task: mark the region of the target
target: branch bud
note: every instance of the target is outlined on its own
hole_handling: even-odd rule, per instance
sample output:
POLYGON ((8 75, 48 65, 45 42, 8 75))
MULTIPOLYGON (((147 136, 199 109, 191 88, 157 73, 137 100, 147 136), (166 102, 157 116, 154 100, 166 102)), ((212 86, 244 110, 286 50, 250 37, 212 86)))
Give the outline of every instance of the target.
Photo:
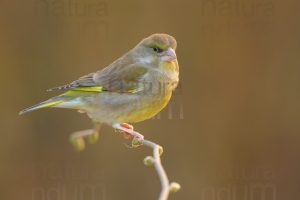
POLYGON ((158 151, 159 149, 159 155, 162 156, 163 152, 163 147, 159 146, 159 147, 158 151))
POLYGON ((180 184, 175 182, 172 182, 169 187, 170 192, 174 193, 179 191, 181 188, 180 184))
POLYGON ((92 133, 94 134, 88 135, 88 141, 90 144, 94 144, 98 141, 99 137, 99 133, 97 132, 92 133))
POLYGON ((140 139, 134 138, 133 139, 131 143, 132 147, 134 147, 134 148, 138 147, 142 145, 140 141, 138 140, 140 139))
POLYGON ((144 161, 143 161, 146 166, 152 166, 154 163, 154 158, 152 156, 148 156, 144 158, 144 161))
POLYGON ((70 140, 71 144, 72 144, 75 149, 75 150, 80 151, 82 151, 85 147, 85 142, 83 138, 81 137, 74 137, 74 136, 72 137, 71 135, 70 140))

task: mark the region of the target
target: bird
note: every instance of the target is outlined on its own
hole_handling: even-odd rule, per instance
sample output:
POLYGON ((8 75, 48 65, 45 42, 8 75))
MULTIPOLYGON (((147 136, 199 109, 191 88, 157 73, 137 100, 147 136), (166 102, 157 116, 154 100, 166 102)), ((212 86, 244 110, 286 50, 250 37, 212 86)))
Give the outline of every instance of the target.
POLYGON ((133 130, 133 126, 131 124, 143 121, 153 117, 166 107, 171 98, 173 92, 177 86, 179 81, 179 66, 176 53, 177 43, 176 39, 172 36, 164 33, 155 33, 143 39, 134 47, 126 53, 104 68, 93 73, 90 73, 68 84, 49 89, 48 91, 61 91, 62 94, 51 98, 21 111, 19 115, 42 108, 60 108, 75 109, 82 113, 86 113, 95 125, 93 129, 75 132, 73 138, 80 136, 97 135, 102 124, 106 124, 123 133, 125 138, 130 136, 144 139, 143 135, 133 130))

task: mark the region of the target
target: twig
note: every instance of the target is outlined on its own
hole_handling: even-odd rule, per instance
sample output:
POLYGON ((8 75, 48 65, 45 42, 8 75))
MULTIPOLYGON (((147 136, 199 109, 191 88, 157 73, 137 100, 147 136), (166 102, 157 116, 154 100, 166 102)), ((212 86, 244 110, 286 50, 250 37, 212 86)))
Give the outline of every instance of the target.
MULTIPOLYGON (((161 185, 161 189, 162 188, 160 193, 159 200, 167 200, 169 195, 170 189, 170 185, 169 180, 165 171, 161 163, 160 154, 161 156, 162 151, 162 147, 155 143, 148 140, 142 139, 138 141, 140 142, 140 143, 153 149, 153 164, 158 175, 160 180, 161 185), (161 154, 160 152, 161 150, 161 154)), ((146 157, 145 159, 145 163, 147 163, 147 159, 151 159, 150 157, 146 157)))
POLYGON ((153 156, 154 157, 150 156, 145 157, 144 162, 145 166, 151 166, 153 165, 159 177, 161 185, 161 191, 158 200, 167 200, 170 192, 176 192, 181 189, 179 184, 175 182, 169 183, 169 180, 165 171, 161 163, 161 161, 160 156, 161 156, 163 152, 163 148, 159 145, 151 141, 144 139, 144 137, 136 137, 136 136, 141 134, 137 133, 139 132, 133 131, 126 132, 134 137, 132 141, 132 147, 136 146, 143 145, 147 146, 153 149, 153 156))
MULTIPOLYGON (((149 156, 145 157, 144 162, 145 166, 154 166, 155 169, 159 177, 161 185, 161 191, 158 200, 167 200, 170 192, 176 192, 180 189, 180 185, 179 184, 175 182, 169 183, 169 180, 165 171, 161 163, 161 161, 160 156, 161 156, 163 152, 163 148, 159 145, 151 141, 144 139, 144 136, 134 130, 123 127, 119 124, 114 124, 113 127, 122 131, 125 132, 133 137, 132 143, 132 147, 137 147, 141 145, 144 145, 149 147, 153 149, 153 156, 149 156)), ((89 136, 94 134, 91 133, 95 132, 98 133, 99 129, 96 125, 96 127, 97 128, 88 130, 82 131, 77 132, 71 135, 70 140, 71 142, 77 150, 83 150, 85 146, 85 142, 83 138, 84 137, 89 136)), ((94 139, 93 137, 91 143, 94 143, 94 139)))

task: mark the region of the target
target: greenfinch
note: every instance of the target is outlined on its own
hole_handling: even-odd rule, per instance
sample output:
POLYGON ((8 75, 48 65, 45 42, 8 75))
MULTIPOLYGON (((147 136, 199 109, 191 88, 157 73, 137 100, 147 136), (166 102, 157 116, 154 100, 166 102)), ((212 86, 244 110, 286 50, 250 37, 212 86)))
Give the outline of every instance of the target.
POLYGON ((144 137, 133 130, 132 126, 126 123, 136 123, 151 118, 161 111, 168 103, 171 97, 173 91, 177 86, 179 79, 179 67, 175 51, 177 46, 175 38, 167 34, 154 34, 140 41, 135 47, 103 69, 96 72, 84 76, 68 84, 50 89, 50 91, 57 90, 65 91, 61 95, 57 96, 21 111, 20 114, 47 107, 64 108, 75 109, 88 115, 99 128, 99 124, 103 123, 109 125, 126 133, 130 133, 137 137, 144 137))

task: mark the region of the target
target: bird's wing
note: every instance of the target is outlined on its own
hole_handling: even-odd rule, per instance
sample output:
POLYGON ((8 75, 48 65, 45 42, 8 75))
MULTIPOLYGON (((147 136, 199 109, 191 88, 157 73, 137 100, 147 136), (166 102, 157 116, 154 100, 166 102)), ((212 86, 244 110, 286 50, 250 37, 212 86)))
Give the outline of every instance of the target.
POLYGON ((76 88, 85 87, 89 87, 96 86, 96 85, 93 79, 93 75, 96 73, 90 73, 90 74, 80 77, 79 79, 74 81, 69 84, 64 85, 55 87, 48 89, 48 91, 61 90, 71 90, 76 88))
POLYGON ((95 73, 94 76, 94 80, 97 84, 102 86, 104 90, 115 92, 130 92, 132 93, 137 92, 143 90, 142 84, 140 84, 142 77, 148 72, 148 68, 145 67, 140 65, 135 65, 133 64, 126 67, 120 69, 112 70, 105 72, 100 71, 95 73))
POLYGON ((139 80, 147 73, 148 69, 146 67, 139 65, 131 64, 126 66, 114 65, 108 67, 94 73, 91 73, 78 79, 69 84, 49 89, 49 91, 56 90, 70 90, 90 92, 100 92, 104 91, 115 92, 123 92, 134 93, 143 90, 142 85, 143 84, 139 84, 139 80))

